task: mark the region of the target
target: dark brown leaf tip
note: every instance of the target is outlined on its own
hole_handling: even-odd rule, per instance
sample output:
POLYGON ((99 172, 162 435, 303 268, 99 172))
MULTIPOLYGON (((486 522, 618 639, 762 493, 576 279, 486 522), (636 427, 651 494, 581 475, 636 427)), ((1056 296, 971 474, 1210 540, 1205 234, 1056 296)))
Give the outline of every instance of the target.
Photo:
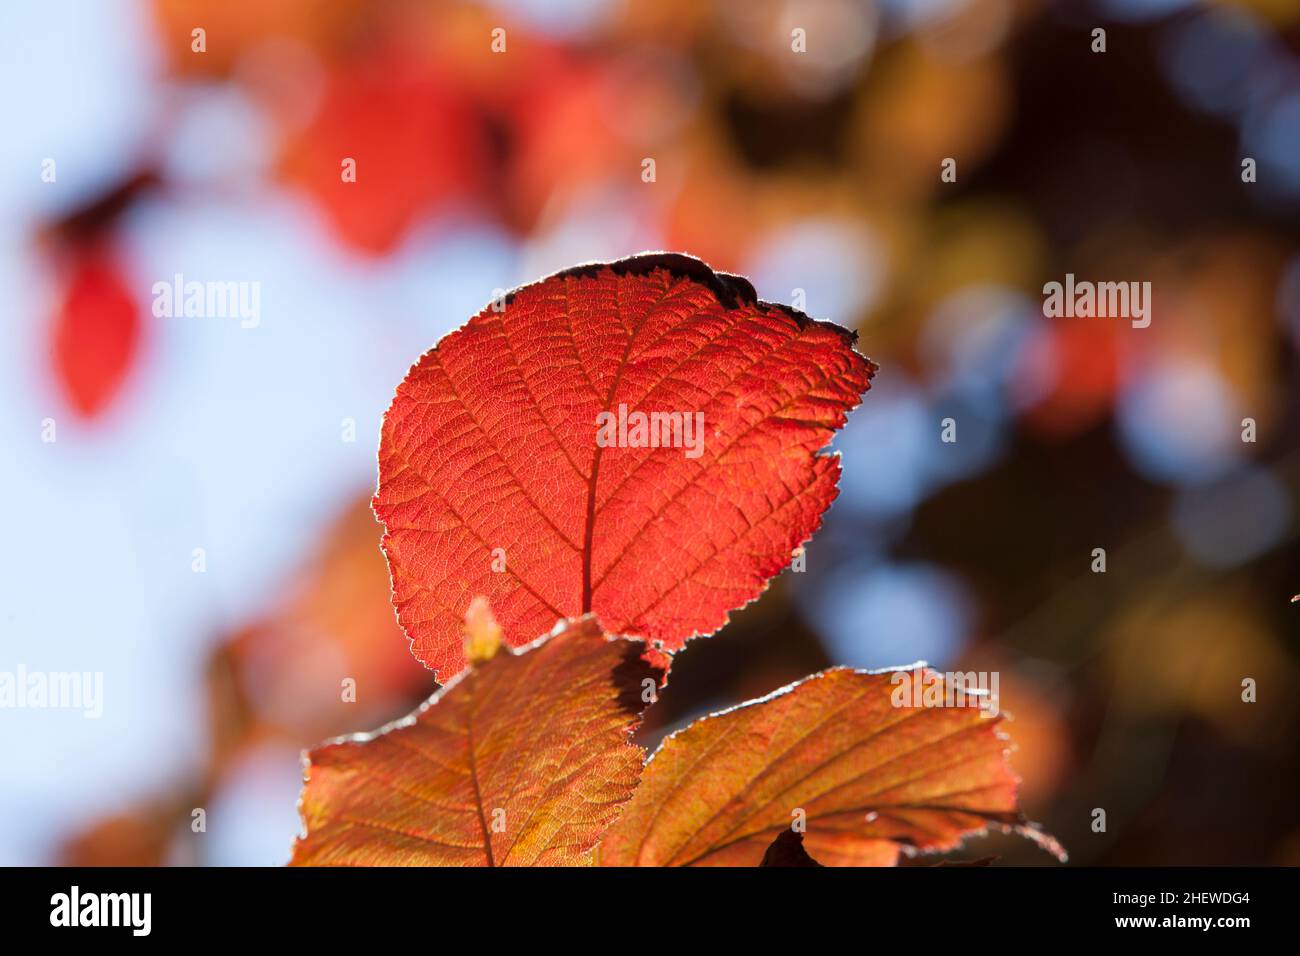
POLYGON ((819 867, 823 866, 808 854, 803 845, 803 835, 787 828, 781 832, 768 847, 759 867, 819 867))
MULTIPOLYGON (((858 333, 827 320, 815 319, 789 305, 760 299, 751 281, 743 276, 715 270, 703 261, 687 254, 663 251, 647 251, 616 260, 582 263, 522 285, 506 293, 504 300, 509 305, 519 293, 531 286, 562 278, 594 278, 606 270, 618 276, 645 276, 657 271, 664 271, 676 277, 691 280, 711 290, 721 305, 728 310, 750 305, 766 311, 778 311, 793 319, 800 328, 817 325, 833 330, 855 345, 858 333)), ((868 359, 869 375, 874 375, 879 365, 868 359)))

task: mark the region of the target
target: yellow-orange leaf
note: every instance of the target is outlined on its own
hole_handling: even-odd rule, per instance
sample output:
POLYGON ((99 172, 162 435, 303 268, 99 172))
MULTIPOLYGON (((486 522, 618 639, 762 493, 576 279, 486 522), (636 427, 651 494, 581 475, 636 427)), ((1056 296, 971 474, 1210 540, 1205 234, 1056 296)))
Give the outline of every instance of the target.
MULTIPOLYGON (((901 678, 840 668, 823 672, 766 697, 705 718, 666 739, 646 767, 636 794, 600 845, 599 863, 620 866, 691 865, 758 866, 775 837, 798 821, 805 821, 804 847, 814 860, 826 865, 893 865, 903 847, 938 852, 956 847, 964 837, 993 825, 1015 828, 1061 855, 1054 840, 1025 825, 1016 803, 1017 779, 1006 761, 1007 742, 997 729, 1002 717, 983 716, 978 706, 922 706, 909 695, 894 706, 901 678)), ((912 681, 937 681, 939 676, 920 668, 899 672, 912 681)))
POLYGON ((292 865, 587 865, 599 838, 635 789, 645 753, 627 739, 661 674, 641 659, 643 644, 606 637, 592 618, 583 618, 520 650, 503 649, 470 667, 408 717, 376 733, 327 744, 309 753, 300 808, 305 833, 295 843, 292 865))

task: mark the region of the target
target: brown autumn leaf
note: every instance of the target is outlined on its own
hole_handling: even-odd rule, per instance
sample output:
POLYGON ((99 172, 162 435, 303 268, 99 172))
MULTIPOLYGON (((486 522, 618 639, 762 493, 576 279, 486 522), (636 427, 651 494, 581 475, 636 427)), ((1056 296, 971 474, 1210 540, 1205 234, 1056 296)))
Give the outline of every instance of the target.
POLYGON ((209 686, 216 728, 224 732, 232 746, 243 746, 254 737, 287 736, 295 746, 309 745, 327 737, 381 723, 406 710, 433 690, 428 671, 411 658, 389 601, 387 567, 377 541, 377 528, 366 497, 349 502, 319 539, 311 557, 282 589, 276 604, 229 636, 215 654, 209 686), (343 678, 351 678, 357 691, 355 702, 340 708, 340 687, 343 678))
POLYGON ((645 705, 643 690, 658 685, 661 674, 640 658, 645 648, 639 642, 607 638, 592 617, 571 622, 524 648, 500 650, 500 629, 481 606, 472 606, 465 653, 470 666, 409 716, 377 732, 325 744, 309 753, 300 808, 305 833, 295 844, 291 865, 590 865, 594 845, 635 789, 645 752, 627 739, 645 705))
POLYGON ((58 850, 57 865, 63 867, 106 867, 110 866, 155 867, 166 865, 169 849, 178 830, 178 809, 162 800, 125 809, 95 820, 66 839, 58 850))
POLYGON ((1026 824, 1015 803, 1018 780, 1006 761, 1007 742, 997 729, 1002 717, 985 717, 977 706, 914 706, 910 695, 894 706, 895 673, 926 683, 941 678, 918 667, 894 673, 871 673, 842 668, 830 669, 762 698, 700 720, 666 739, 646 766, 638 792, 600 844, 601 865, 757 865, 779 832, 788 830, 801 809, 806 823, 803 844, 810 857, 827 865, 894 865, 901 851, 946 851, 991 825, 1015 829, 1063 858, 1055 841, 1026 824))

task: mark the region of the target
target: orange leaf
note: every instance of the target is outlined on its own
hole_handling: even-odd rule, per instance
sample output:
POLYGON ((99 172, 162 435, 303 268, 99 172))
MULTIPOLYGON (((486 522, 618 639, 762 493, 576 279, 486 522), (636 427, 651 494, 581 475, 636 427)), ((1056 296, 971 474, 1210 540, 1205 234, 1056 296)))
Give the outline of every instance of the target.
MULTIPOLYGON (((1059 854, 1055 841, 1024 824, 1016 803, 1017 779, 1005 760, 1006 741, 996 728, 1001 717, 985 717, 977 706, 924 707, 895 705, 892 675, 839 668, 823 672, 768 696, 702 719, 666 739, 647 765, 636 795, 601 843, 598 861, 604 865, 758 865, 775 838, 799 819, 805 820, 804 847, 813 859, 827 865, 894 865, 902 848, 943 852, 991 824, 1014 828, 1059 854)), ((913 681, 939 679, 920 668, 909 672, 913 681)))
MULTIPOLYGON (((639 658, 644 648, 636 642, 606 638, 593 619, 585 617, 522 649, 483 656, 411 715, 377 732, 327 744, 309 753, 300 808, 305 834, 294 844, 293 865, 587 865, 594 846, 636 786, 645 751, 627 740, 639 720, 645 688, 654 686, 661 675, 639 658)), ((486 645, 481 630, 492 625, 478 612, 470 636, 480 650, 486 645)))
POLYGON ((563 618, 594 612, 609 632, 643 637, 670 654, 695 635, 712 633, 725 623, 730 611, 756 598, 819 524, 836 492, 839 458, 819 454, 868 386, 875 367, 853 349, 854 334, 787 308, 758 301, 751 285, 684 255, 654 254, 567 270, 513 292, 500 311, 490 306, 423 356, 399 387, 383 423, 374 509, 383 523, 395 603, 415 656, 446 679, 465 666, 458 628, 473 595, 488 596, 510 644, 522 644, 563 618), (637 415, 659 414, 662 431, 638 430, 637 415))

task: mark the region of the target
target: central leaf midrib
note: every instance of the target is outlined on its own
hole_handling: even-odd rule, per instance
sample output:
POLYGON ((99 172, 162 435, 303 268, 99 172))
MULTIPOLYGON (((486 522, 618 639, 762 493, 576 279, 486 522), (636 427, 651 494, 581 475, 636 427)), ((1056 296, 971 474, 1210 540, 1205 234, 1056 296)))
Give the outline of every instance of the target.
MULTIPOLYGON (((483 839, 487 867, 495 867, 491 841, 491 833, 487 823, 483 798, 479 779, 475 749, 474 728, 473 722, 475 702, 472 697, 466 715, 466 728, 467 760, 469 767, 469 774, 472 785, 476 812, 483 839)), ((475 678, 472 670, 469 677, 472 682, 475 678)))
MULTIPOLYGON (((594 529, 597 513, 597 489, 599 470, 603 448, 597 443, 592 460, 591 472, 587 480, 588 495, 582 552, 582 587, 581 606, 583 615, 592 612, 593 596, 592 572, 593 556, 594 529)), ((624 321, 621 298, 622 285, 616 285, 615 298, 615 309, 617 318, 627 332, 627 341, 608 393, 603 404, 603 411, 612 412, 612 406, 638 334, 645 326, 647 318, 660 308, 678 286, 678 282, 670 281, 661 289, 657 300, 645 310, 640 322, 634 322, 630 329, 624 321)))
MULTIPOLYGON (((591 471, 588 481, 588 496, 584 531, 582 557, 582 614, 591 613, 593 596, 592 573, 594 530, 597 507, 597 489, 599 470, 603 447, 597 442, 593 456, 591 471)), ((635 332, 629 334, 626 346, 603 406, 603 411, 610 411, 632 348, 635 332)))

